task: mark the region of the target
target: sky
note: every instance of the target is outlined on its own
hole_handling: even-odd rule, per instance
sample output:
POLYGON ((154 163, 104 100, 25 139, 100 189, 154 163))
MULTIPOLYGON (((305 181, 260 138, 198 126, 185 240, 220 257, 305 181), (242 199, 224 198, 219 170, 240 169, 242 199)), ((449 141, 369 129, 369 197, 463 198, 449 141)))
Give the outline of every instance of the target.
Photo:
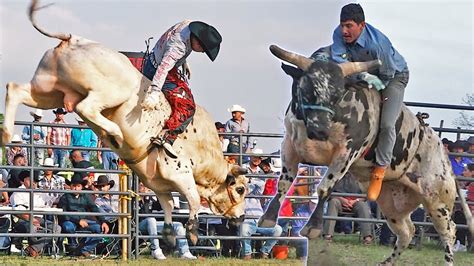
MULTIPOLYGON (((251 124, 251 132, 284 133, 283 118, 290 99, 291 79, 280 70, 280 61, 268 52, 269 45, 276 44, 286 49, 308 56, 320 47, 331 44, 333 30, 338 25, 340 8, 351 1, 310 1, 306 0, 252 1, 188 1, 114 0, 80 1, 64 0, 44 1, 39 4, 55 3, 48 8, 40 10, 37 16, 38 24, 51 32, 64 32, 82 36, 119 51, 144 51, 146 38, 154 36, 153 45, 170 26, 185 19, 200 20, 215 26, 223 37, 220 53, 215 61, 211 62, 205 54, 192 53, 188 59, 192 72, 190 83, 196 102, 210 112, 216 121, 226 122, 231 116, 226 110, 233 104, 240 104, 248 110, 245 116, 251 124)), ((405 57, 410 70, 410 80, 405 92, 405 101, 451 104, 461 104, 467 93, 474 93, 473 28, 473 1, 374 1, 359 1, 365 12, 366 21, 387 35, 396 49, 405 57)), ((29 1, 21 0, 0 0, 0 99, 5 99, 5 84, 10 81, 23 83, 30 81, 39 62, 45 51, 57 45, 59 41, 42 35, 31 26, 26 14, 29 1)), ((413 108, 413 112, 426 111, 432 115, 428 121, 432 126, 438 126, 441 119, 445 120, 445 127, 454 127, 453 120, 460 115, 458 111, 413 108)), ((279 149, 280 140, 259 138, 257 145, 269 153, 279 149)), ((17 120, 30 121, 29 107, 21 106, 16 116, 17 120)), ((52 111, 46 111, 45 121, 51 121, 53 117, 52 111)), ((66 122, 75 123, 74 114, 66 116, 66 122)), ((0 100, 0 112, 5 112, 4 100, 0 100)))

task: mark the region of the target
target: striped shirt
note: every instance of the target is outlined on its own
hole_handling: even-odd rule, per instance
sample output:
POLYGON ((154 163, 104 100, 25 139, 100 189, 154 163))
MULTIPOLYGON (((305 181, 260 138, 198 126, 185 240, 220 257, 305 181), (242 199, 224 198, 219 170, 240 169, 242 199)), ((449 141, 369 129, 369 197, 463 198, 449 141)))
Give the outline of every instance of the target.
POLYGON ((191 34, 189 27, 191 20, 185 20, 173 26, 164 33, 157 42, 152 52, 154 56, 155 60, 158 64, 157 70, 151 83, 161 89, 162 89, 164 83, 169 71, 174 67, 178 68, 186 62, 186 59, 192 51, 190 38, 191 34))
MULTIPOLYGON (((50 142, 51 145, 56 145, 67 146, 69 145, 68 140, 68 136, 70 136, 70 130, 69 128, 59 127, 48 127, 48 135, 50 142)), ((50 122, 53 124, 65 124, 65 122, 63 121, 55 121, 57 120, 50 122)))

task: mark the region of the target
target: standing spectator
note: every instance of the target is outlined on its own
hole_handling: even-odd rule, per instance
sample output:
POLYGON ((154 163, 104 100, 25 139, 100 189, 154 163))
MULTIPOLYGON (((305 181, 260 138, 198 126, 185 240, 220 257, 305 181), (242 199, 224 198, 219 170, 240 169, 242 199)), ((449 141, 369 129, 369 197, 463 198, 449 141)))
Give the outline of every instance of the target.
MULTIPOLYGON (((102 232, 106 235, 110 229, 103 216, 89 217, 81 215, 63 215, 61 226, 64 233, 72 234, 76 233, 77 228, 80 228, 98 234, 102 232)), ((99 213, 100 211, 89 194, 67 193, 60 197, 58 207, 63 209, 66 212, 94 212, 99 213)), ((86 237, 80 245, 77 243, 77 239, 69 238, 70 250, 76 254, 85 257, 89 257, 101 239, 100 237, 86 237)), ((83 188, 83 178, 79 173, 75 173, 72 177, 71 184, 71 190, 76 191, 81 191, 83 188)))
MULTIPOLYGON (((371 212, 368 203, 364 199, 347 196, 341 197, 331 197, 328 203, 327 216, 337 216, 343 211, 356 213, 358 218, 371 218, 371 212)), ((334 188, 334 192, 347 193, 362 193, 358 183, 352 175, 348 173, 338 182, 334 188)), ((371 224, 362 222, 360 224, 363 243, 367 245, 372 243, 373 240, 371 224)), ((325 220, 323 228, 323 236, 325 240, 331 241, 334 233, 334 229, 336 222, 335 220, 325 220)))
MULTIPOLYGON (((61 146, 70 146, 70 129, 63 127, 48 127, 48 132, 46 142, 48 145, 61 146)), ((48 156, 54 158, 56 164, 58 164, 60 168, 65 168, 65 159, 67 155, 67 151, 64 149, 56 149, 48 148, 48 156)), ((65 124, 64 115, 67 114, 66 110, 63 108, 58 108, 52 112, 56 115, 56 119, 50 123, 54 124, 65 124)))
MULTIPOLYGON (((47 128, 43 126, 38 126, 34 125, 33 128, 33 144, 38 144, 42 145, 46 144, 47 128)), ((34 166, 42 165, 45 157, 45 150, 40 148, 35 148, 33 162, 34 160, 34 166)), ((27 124, 23 129, 22 134, 22 138, 24 142, 30 144, 31 142, 31 127, 27 124)), ((40 123, 43 116, 43 112, 39 109, 35 109, 35 113, 30 111, 30 115, 33 116, 33 123, 40 123)))
MULTIPOLYGON (((221 149, 223 152, 227 152, 227 150, 229 143, 229 139, 225 138, 225 136, 219 134, 219 139, 221 143, 221 149)), ((225 125, 220 122, 215 122, 215 126, 217 131, 217 133, 223 133, 226 131, 225 126, 225 125)))
MULTIPOLYGON (((71 131, 71 145, 77 147, 87 147, 92 148, 97 147, 97 137, 95 133, 89 128, 73 128, 71 131)), ((81 151, 82 155, 82 156, 85 160, 90 161, 90 155, 91 151, 83 150, 85 151, 81 151)), ((81 117, 77 117, 76 119, 79 125, 82 126, 86 126, 86 124, 81 117)))
MULTIPOLYGON (((251 218, 245 219, 240 228, 240 235, 246 237, 256 233, 259 233, 266 236, 281 236, 282 232, 282 227, 278 224, 272 228, 257 227, 258 218, 263 215, 263 209, 259 198, 249 197, 245 199, 245 216, 258 217, 256 218, 251 218)), ((265 181, 260 178, 251 177, 248 186, 248 196, 258 196, 262 195, 264 189, 265 181)), ((277 240, 266 240, 260 251, 260 258, 268 258, 273 247, 277 242, 277 240)), ((252 248, 251 245, 251 240, 245 239, 241 241, 243 248, 243 259, 251 259, 252 248)), ((252 156, 251 159, 250 164, 254 164, 257 162, 254 158, 258 156, 252 156)), ((258 166, 262 159, 258 157, 260 161, 258 161, 257 167, 261 170, 258 166)), ((257 148, 253 152, 259 152, 257 148)), ((257 172, 253 172, 254 175, 257 172)), ((253 169, 249 167, 248 169, 253 169)))
MULTIPOLYGON (((50 168, 50 169, 44 171, 44 174, 39 178, 38 185, 40 189, 63 190, 68 187, 65 182, 64 177, 57 175, 53 173, 53 168, 58 166, 54 164, 54 160, 51 158, 46 158, 42 166, 50 168)), ((52 206, 57 204, 62 193, 49 193, 44 195, 45 200, 52 206)))
MULTIPOLYGON (((9 165, 13 165, 13 160, 16 155, 19 154, 23 155, 25 160, 25 165, 28 165, 28 161, 27 158, 28 158, 26 149, 20 146, 13 146, 11 147, 7 147, 7 164, 9 165)), ((16 134, 12 137, 11 144, 19 144, 23 143, 19 135, 16 134)))
MULTIPOLYGON (((462 176, 464 170, 467 165, 468 164, 473 162, 469 159, 470 158, 460 156, 450 155, 449 157, 450 159, 453 171, 456 176, 462 176)), ((450 148, 450 151, 454 153, 463 153, 467 150, 463 142, 459 140, 458 140, 452 144, 450 148)))
MULTIPOLYGON (((29 245, 25 250, 28 255, 32 257, 38 257, 42 252, 44 246, 52 239, 44 238, 32 238, 28 239, 29 245)), ((30 207, 30 193, 24 192, 14 192, 11 197, 12 206, 13 206, 15 210, 28 210, 30 207)), ((61 228, 57 225, 53 227, 53 223, 44 219, 43 216, 35 214, 33 220, 33 226, 34 232, 44 232, 43 228, 45 228, 56 233, 61 233, 61 228)), ((19 219, 14 228, 14 233, 26 233, 30 232, 30 218, 29 214, 25 213, 16 215, 19 219)), ((24 170, 18 175, 23 185, 19 188, 30 189, 30 188, 35 189, 37 184, 36 185, 37 179, 33 177, 33 183, 31 183, 30 176, 30 171, 24 170)), ((51 208, 39 193, 33 193, 33 201, 34 203, 33 210, 47 206, 51 208)), ((22 242, 17 239, 13 241, 18 243, 16 245, 22 242)))
MULTIPOLYGON (((170 225, 171 224, 166 224, 162 221, 158 221, 153 217, 147 217, 145 218, 140 218, 139 227, 139 232, 152 236, 157 236, 158 232, 162 232, 164 230, 171 231, 175 232, 172 234, 174 235, 185 237, 185 230, 181 222, 174 222, 170 225)), ((142 196, 139 202, 139 213, 150 214, 154 210, 161 210, 161 207, 158 201, 156 201, 153 197, 149 196, 142 196)), ((189 247, 186 238, 181 238, 176 240, 178 249, 182 259, 198 259, 189 251, 189 247)), ((160 260, 165 260, 166 258, 161 249, 159 245, 159 241, 156 237, 151 240, 151 253, 153 258, 160 260)), ((140 181, 139 193, 145 193, 150 192, 140 181)))
MULTIPOLYGON (((247 110, 241 106, 236 104, 231 106, 228 110, 232 115, 232 118, 226 122, 225 127, 225 132, 232 133, 250 133, 250 127, 249 123, 243 116, 247 110)), ((240 140, 239 136, 226 136, 229 140, 228 149, 227 147, 227 152, 232 153, 240 153, 240 140)), ((242 144, 242 152, 246 152, 250 147, 250 137, 245 136, 241 139, 244 140, 242 144)))
MULTIPOLYGON (((100 158, 102 163, 103 169, 110 170, 117 170, 118 168, 118 156, 112 151, 98 151, 98 158, 100 158)), ((109 147, 106 142, 105 142, 101 139, 99 142, 98 147, 105 148, 109 148, 109 147)))

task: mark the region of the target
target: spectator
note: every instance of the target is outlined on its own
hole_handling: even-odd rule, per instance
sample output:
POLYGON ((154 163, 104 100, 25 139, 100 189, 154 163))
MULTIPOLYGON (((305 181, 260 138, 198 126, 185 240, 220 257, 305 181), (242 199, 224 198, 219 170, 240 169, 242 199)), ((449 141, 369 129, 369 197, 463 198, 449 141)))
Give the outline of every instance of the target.
MULTIPOLYGON (((9 175, 7 170, 2 168, 0 168, 0 188, 8 188, 8 181, 9 175)), ((2 191, 0 197, 0 203, 3 205, 7 205, 10 203, 9 196, 8 192, 4 191, 2 191)))
MULTIPOLYGON (((221 149, 223 152, 227 152, 227 150, 229 143, 229 139, 224 136, 219 134, 219 139, 221 143, 221 149)), ((220 122, 215 122, 215 126, 218 133, 224 133, 226 132, 225 127, 225 125, 220 122)))
MULTIPOLYGON (((118 156, 112 151, 98 151, 98 156, 101 160, 102 165, 103 169, 110 170, 117 170, 118 168, 118 156)), ((106 142, 105 142, 101 139, 99 142, 98 147, 105 148, 109 148, 109 147, 106 142)))
MULTIPOLYGON (((232 118, 226 122, 225 127, 225 132, 234 133, 250 133, 250 127, 249 123, 243 116, 247 110, 241 106, 236 104, 231 106, 228 110, 232 115, 232 118)), ((232 153, 241 153, 240 146, 240 136, 227 136, 226 138, 230 140, 228 145, 227 152, 232 153)), ((245 136, 241 139, 245 141, 242 144, 242 152, 246 152, 250 147, 250 137, 245 136)))
MULTIPOLYGON (((59 146, 70 146, 70 138, 71 136, 69 128, 61 127, 48 127, 46 142, 48 145, 59 146)), ((67 155, 67 151, 64 149, 56 149, 48 148, 48 156, 51 157, 55 160, 55 164, 59 165, 60 169, 65 167, 65 159, 67 155)), ((63 108, 58 108, 52 112, 56 115, 56 119, 50 123, 54 124, 65 124, 64 115, 67 114, 66 110, 63 108)))
MULTIPOLYGON (((66 184, 64 177, 54 174, 52 169, 56 167, 58 166, 54 164, 54 160, 51 158, 46 158, 44 161, 43 167, 47 167, 51 169, 45 170, 43 175, 39 177, 38 186, 40 189, 63 190, 68 187, 66 184)), ((62 193, 58 193, 52 192, 54 193, 49 193, 43 195, 49 206, 57 205, 57 204, 62 193)))
MULTIPOLYGON (((98 234, 102 232, 106 235, 110 229, 103 216, 96 216, 97 222, 93 217, 89 217, 82 215, 64 215, 61 222, 62 232, 70 234, 74 234, 78 228, 98 234)), ((94 212, 99 213, 100 211, 89 194, 67 193, 60 197, 58 207, 63 209, 66 212, 94 212)), ((79 246, 77 239, 69 238, 69 246, 70 250, 73 254, 85 257, 89 257, 101 239, 100 237, 86 237, 79 246)), ((75 173, 72 177, 71 184, 71 190, 81 192, 84 183, 83 178, 79 173, 75 173)))
MULTIPOLYGON (((152 236, 157 236, 158 232, 162 232, 164 230, 170 231, 174 231, 175 235, 184 237, 186 232, 182 224, 178 222, 173 222, 172 225, 166 224, 162 221, 158 221, 153 217, 146 217, 140 218, 139 227, 139 232, 152 236)), ((152 210, 161 210, 161 206, 153 197, 147 196, 143 196, 139 202, 139 212, 142 213, 148 214, 152 213, 152 210)), ((177 247, 179 251, 181 258, 186 259, 198 259, 189 251, 189 247, 186 238, 177 239, 177 247)), ((159 245, 159 241, 156 237, 151 240, 151 253, 154 258, 160 260, 165 260, 166 258, 161 249, 159 245)), ((139 193, 147 193, 149 190, 140 182, 139 193)))
MULTIPOLYGON (((449 157, 450 159, 454 174, 457 176, 461 176, 467 164, 472 163, 472 161, 468 158, 460 156, 450 155, 449 157)), ((463 153, 467 150, 463 142, 459 140, 458 140, 452 144, 450 148, 450 151, 454 153, 463 153)))
POLYGON ((259 148, 257 148, 252 150, 252 154, 254 154, 254 155, 250 157, 250 161, 247 163, 242 165, 242 167, 247 168, 249 172, 247 173, 250 174, 264 174, 264 172, 260 167, 260 165, 262 161, 262 157, 258 155, 264 154, 263 153, 263 150, 259 148))
MULTIPOLYGON (((118 213, 118 198, 109 194, 99 194, 97 198, 95 199, 95 203, 99 209, 103 213, 118 213)), ((114 186, 115 182, 114 180, 109 180, 106 175, 100 175, 97 180, 97 181, 93 183, 95 189, 99 191, 108 192, 114 186)), ((117 220, 117 216, 105 216, 104 218, 109 224, 113 224, 117 220)))
MULTIPOLYGON (((249 197, 245 199, 245 216, 257 217, 245 219, 240 228, 240 236, 247 237, 257 233, 267 236, 281 236, 282 232, 282 227, 278 224, 272 228, 263 228, 257 226, 258 218, 263 215, 263 209, 259 198, 252 198, 252 196, 258 196, 262 195, 265 183, 265 181, 260 178, 251 177, 249 182, 248 189, 249 193, 248 194, 249 197)), ((277 242, 277 240, 267 240, 261 248, 259 254, 261 258, 268 258, 273 247, 277 242)), ((245 239, 241 241, 243 248, 243 259, 251 259, 252 248, 250 239, 245 239)), ((248 166, 248 169, 253 169, 255 175, 257 169, 261 169, 257 166, 261 163, 261 158, 257 156, 251 156, 250 164, 254 166, 248 166)), ((255 149, 253 153, 263 153, 260 149, 255 149)))
MULTIPOLYGON (((347 212, 351 212, 356 214, 358 218, 371 218, 371 213, 370 208, 365 199, 347 196, 343 196, 341 197, 332 197, 328 202, 327 216, 337 216, 344 211, 347 212)), ((334 188, 333 192, 348 193, 362 193, 362 192, 356 179, 349 173, 339 181, 334 188)), ((372 243, 373 240, 371 224, 362 222, 360 223, 361 235, 363 239, 363 243, 367 245, 372 243)), ((334 233, 334 229, 336 222, 335 220, 325 220, 323 228, 323 236, 325 240, 331 241, 334 233)))
POLYGON ((472 154, 474 154, 474 136, 471 136, 467 139, 468 147, 467 153, 472 154))
MULTIPOLYGON (((61 228, 56 225, 53 228, 53 223, 44 219, 41 215, 34 214, 33 221, 33 228, 34 232, 45 232, 44 228, 55 233, 61 233, 61 228)), ((14 210, 28 210, 30 207, 30 193, 26 192, 14 192, 11 197, 12 206, 14 207, 14 210)), ((25 250, 28 255, 32 257, 38 257, 42 252, 44 246, 51 240, 47 238, 28 238, 29 245, 25 250)), ((30 218, 29 214, 25 213, 16 215, 19 219, 14 228, 15 233, 30 233, 30 218)), ((31 184, 30 171, 24 170, 18 175, 23 185, 19 188, 30 189, 30 188, 35 189, 37 185, 37 179, 33 177, 33 181, 31 184)), ((48 206, 41 195, 37 193, 33 193, 33 201, 34 203, 33 210, 47 206, 48 206)), ((21 239, 15 239, 16 246, 21 245, 21 239)))
MULTIPOLYGON (((94 169, 94 167, 91 162, 90 162, 86 160, 82 157, 82 152, 78 150, 73 150, 70 154, 70 160, 74 168, 87 169, 94 169)), ((78 173, 82 176, 85 182, 84 185, 83 190, 93 190, 94 174, 91 172, 76 172, 78 173)))
MULTIPOLYGON (((33 128, 33 144, 38 144, 42 145, 46 144, 47 128, 43 126, 36 126, 36 124, 33 128)), ((45 157, 45 150, 40 148, 35 148, 33 160, 34 160, 34 167, 42 164, 45 157)), ((23 129, 22 134, 22 138, 24 142, 30 144, 31 142, 31 129, 29 125, 25 125, 23 129)), ((40 109, 35 109, 35 113, 30 111, 30 115, 33 116, 33 123, 40 123, 43 116, 43 111, 40 109)))
MULTIPOLYGON (((25 165, 28 165, 27 157, 28 158, 26 149, 20 146, 14 146, 10 147, 7 147, 7 164, 9 165, 13 165, 13 161, 14 157, 18 154, 22 154, 24 157, 25 161, 25 165)), ((12 137, 11 144, 20 144, 23 142, 22 141, 19 135, 16 134, 12 137)))
POLYGON ((444 147, 446 152, 449 153, 450 151, 449 147, 454 143, 450 140, 446 138, 444 138, 442 139, 443 147, 444 147))
MULTIPOLYGON (((77 147, 85 147, 92 148, 97 147, 97 142, 98 140, 96 134, 89 128, 73 128, 71 131, 71 145, 77 147)), ((81 151, 83 159, 89 161, 90 161, 90 155, 91 151, 83 150, 85 151, 81 151)), ((79 125, 82 126, 86 126, 86 124, 81 117, 77 117, 76 119, 79 125)))
MULTIPOLYGON (((456 242, 453 248, 454 252, 467 251, 466 239, 470 239, 470 233, 468 229, 464 228, 460 228, 456 230, 456 242)), ((457 224, 467 224, 467 220, 461 207, 459 204, 455 204, 453 216, 452 215, 453 221, 457 224)), ((463 188, 467 188, 466 195, 466 200, 470 201, 474 200, 471 194, 473 190, 474 186, 474 182, 469 182, 459 182, 459 186, 463 185, 463 188)), ((463 177, 470 178, 474 178, 474 163, 469 163, 465 168, 463 172, 463 177)), ((470 206, 471 212, 474 206, 470 206)))
MULTIPOLYGON (((9 174, 8 181, 8 187, 11 188, 17 188, 21 186, 21 181, 19 178, 19 173, 24 169, 11 169, 9 174)), ((27 165, 25 156, 21 153, 18 154, 13 157, 13 165, 16 166, 25 166, 27 165)), ((8 195, 11 196, 12 192, 8 192, 8 195)))

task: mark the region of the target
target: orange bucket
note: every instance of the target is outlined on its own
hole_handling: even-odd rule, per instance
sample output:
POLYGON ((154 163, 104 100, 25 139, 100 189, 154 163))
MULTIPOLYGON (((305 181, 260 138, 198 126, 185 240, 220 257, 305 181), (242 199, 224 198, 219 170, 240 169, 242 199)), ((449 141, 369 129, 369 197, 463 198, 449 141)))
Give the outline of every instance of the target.
POLYGON ((289 249, 287 245, 275 245, 273 248, 272 253, 273 251, 273 256, 276 260, 277 259, 283 260, 288 258, 288 255, 289 249))

